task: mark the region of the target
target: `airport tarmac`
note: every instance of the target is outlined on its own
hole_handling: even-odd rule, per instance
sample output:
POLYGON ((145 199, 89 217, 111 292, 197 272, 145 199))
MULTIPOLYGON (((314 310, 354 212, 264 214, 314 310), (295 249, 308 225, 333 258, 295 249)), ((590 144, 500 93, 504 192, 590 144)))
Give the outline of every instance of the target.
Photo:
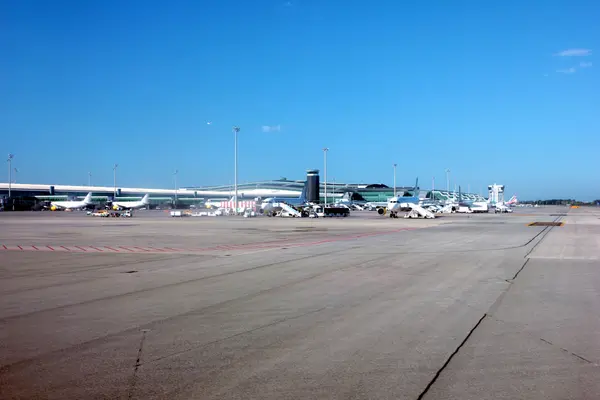
POLYGON ((132 219, 93 218, 77 212, 0 213, 0 399, 461 399, 600 399, 600 276, 600 210, 593 208, 544 207, 516 209, 513 214, 450 215, 432 220, 391 219, 366 212, 339 219, 231 218, 227 217, 173 218, 161 212, 137 212, 132 219), (527 226, 533 222, 563 222, 562 226, 527 226))

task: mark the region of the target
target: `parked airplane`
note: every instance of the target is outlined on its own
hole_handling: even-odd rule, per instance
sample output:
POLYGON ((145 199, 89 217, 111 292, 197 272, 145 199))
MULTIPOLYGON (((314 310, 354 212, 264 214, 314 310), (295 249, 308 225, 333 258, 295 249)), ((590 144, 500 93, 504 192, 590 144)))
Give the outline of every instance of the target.
POLYGON ((350 191, 343 193, 342 198, 335 199, 335 205, 341 205, 352 206, 350 205, 364 206, 369 203, 363 196, 355 192, 350 191))
POLYGON ((430 208, 434 207, 434 203, 430 201, 427 201, 428 206, 423 206, 424 202, 419 198, 418 181, 418 177, 413 190, 416 195, 405 192, 404 196, 397 196, 390 199, 385 209, 379 209, 378 212, 381 215, 385 215, 388 211, 391 218, 398 218, 398 213, 402 211, 408 211, 404 218, 435 218, 435 214, 430 208))
POLYGON ((50 203, 50 210, 54 211, 57 210, 68 210, 86 208, 87 206, 92 204, 91 197, 92 199, 92 192, 89 192, 82 201, 54 201, 50 203))
POLYGON ((112 202, 112 206, 113 210, 126 210, 137 209, 142 208, 148 206, 149 202, 149 194, 145 194, 141 200, 142 201, 124 201, 118 202, 114 201, 112 202))
POLYGON ((204 205, 207 209, 217 209, 222 208, 222 203, 225 202, 234 202, 235 198, 236 197, 231 197, 231 199, 210 199, 205 202, 204 205))
POLYGON ((502 201, 492 205, 495 209, 496 214, 497 213, 510 213, 514 210, 510 209, 518 204, 518 200, 516 195, 514 195, 506 202, 502 201))
POLYGON ((410 191, 407 191, 400 195, 391 198, 385 203, 385 207, 378 207, 377 211, 379 215, 385 215, 388 211, 396 215, 397 212, 402 211, 408 211, 412 210, 412 204, 417 205, 419 204, 421 200, 419 196, 418 177, 416 179, 415 185, 412 190, 415 193, 410 193, 410 191))
POLYGON ((266 198, 262 203, 260 208, 259 213, 263 214, 264 213, 268 214, 282 210, 280 206, 275 206, 275 204, 285 203, 292 206, 301 206, 308 205, 308 202, 306 198, 306 194, 308 183, 308 181, 306 181, 300 196, 295 198, 291 197, 292 198, 278 197, 266 198))

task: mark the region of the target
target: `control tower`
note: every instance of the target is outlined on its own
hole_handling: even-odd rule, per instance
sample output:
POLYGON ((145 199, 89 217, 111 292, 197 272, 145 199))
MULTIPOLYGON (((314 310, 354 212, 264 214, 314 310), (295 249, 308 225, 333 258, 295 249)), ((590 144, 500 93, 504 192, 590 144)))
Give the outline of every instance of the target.
POLYGON ((504 195, 505 187, 506 186, 497 184, 493 184, 488 186, 488 194, 489 203, 491 204, 504 203, 504 195))
POLYGON ((320 188, 319 169, 311 169, 307 171, 307 181, 306 200, 310 202, 319 202, 320 194, 320 188))

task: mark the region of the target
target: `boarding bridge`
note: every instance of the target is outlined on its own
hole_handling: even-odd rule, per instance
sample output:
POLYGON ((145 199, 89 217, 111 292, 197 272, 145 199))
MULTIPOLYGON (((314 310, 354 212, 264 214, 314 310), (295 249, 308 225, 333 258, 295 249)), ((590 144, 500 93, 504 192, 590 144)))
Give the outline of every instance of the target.
POLYGON ((411 206, 411 211, 410 211, 403 217, 406 218, 418 218, 420 217, 430 219, 436 218, 435 214, 432 212, 424 208, 419 205, 413 203, 409 203, 410 208, 411 206))
POLYGON ((273 205, 274 209, 276 207, 280 207, 281 209, 294 217, 300 217, 302 216, 301 212, 291 206, 287 204, 282 202, 283 203, 274 203, 273 205))

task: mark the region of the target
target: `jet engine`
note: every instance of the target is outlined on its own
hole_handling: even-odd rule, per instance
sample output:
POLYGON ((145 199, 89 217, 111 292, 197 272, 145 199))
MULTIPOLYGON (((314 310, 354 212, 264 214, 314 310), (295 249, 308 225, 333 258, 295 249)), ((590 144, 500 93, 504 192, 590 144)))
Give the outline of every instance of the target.
POLYGON ((377 213, 380 215, 385 215, 387 211, 387 208, 382 207, 377 209, 377 213))

